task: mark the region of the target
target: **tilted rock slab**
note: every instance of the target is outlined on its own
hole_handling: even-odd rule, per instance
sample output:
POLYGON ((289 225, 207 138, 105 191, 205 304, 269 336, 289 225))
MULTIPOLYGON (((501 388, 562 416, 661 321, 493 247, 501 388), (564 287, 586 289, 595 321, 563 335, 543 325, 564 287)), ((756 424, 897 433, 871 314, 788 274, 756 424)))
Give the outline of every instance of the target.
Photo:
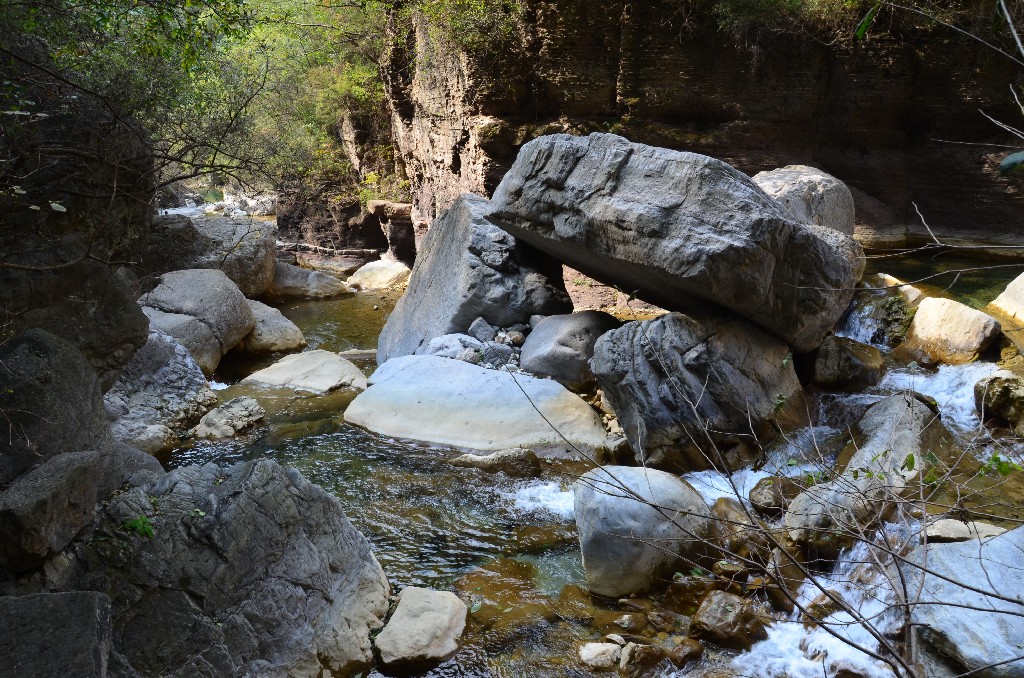
POLYGON ((267 296, 279 299, 318 299, 329 298, 351 293, 351 289, 343 282, 330 274, 317 270, 309 270, 277 261, 273 280, 266 292, 267 296))
POLYGON ((1021 274, 1007 285, 1004 290, 989 306, 996 311, 1002 313, 1017 321, 1024 323, 1024 274, 1021 274))
POLYGON ((554 381, 480 367, 460 360, 431 356, 405 356, 387 361, 369 378, 370 387, 354 399, 345 412, 345 421, 384 435, 474 450, 493 451, 516 447, 530 448, 542 456, 589 456, 605 446, 606 435, 596 412, 580 398, 554 381))
POLYGON ((734 467, 748 465, 756 451, 754 433, 761 434, 774 419, 786 419, 796 411, 802 391, 787 347, 775 337, 742 319, 711 315, 699 320, 677 313, 671 313, 652 320, 631 322, 604 334, 596 344, 591 366, 606 400, 610 403, 640 463, 679 471, 702 470, 721 465, 715 449, 734 467))
POLYGON ((255 399, 243 396, 228 401, 205 415, 193 432, 197 438, 225 438, 234 436, 252 427, 266 416, 266 412, 255 399))
POLYGON ((742 173, 720 161, 705 156, 635 144, 612 134, 593 134, 588 137, 557 135, 541 137, 523 145, 515 162, 494 193, 490 218, 511 234, 600 281, 619 286, 669 310, 688 311, 706 302, 727 307, 785 339, 798 353, 814 349, 845 311, 865 265, 861 247, 851 238, 829 228, 800 224, 742 173))
POLYGON ((484 218, 491 206, 484 198, 464 193, 455 203, 432 224, 416 260, 406 292, 396 305, 379 338, 377 360, 379 365, 392 358, 413 354, 434 338, 450 334, 466 333, 473 321, 481 317, 491 325, 504 327, 527 322, 533 314, 547 315, 572 311, 572 306, 561 279, 561 267, 548 257, 521 243, 484 218))
POLYGON ((597 594, 612 597, 645 592, 663 578, 670 579, 674 570, 690 570, 705 553, 704 540, 710 538, 713 527, 710 510, 701 495, 684 480, 670 473, 641 467, 605 466, 587 472, 573 485, 575 513, 588 589, 597 594))
POLYGON ((73 545, 69 560, 51 577, 56 588, 97 590, 107 594, 113 603, 113 647, 110 660, 118 675, 158 675, 174 678, 237 676, 319 677, 328 669, 334 675, 351 675, 368 667, 372 661, 370 631, 378 629, 387 610, 388 583, 365 538, 348 521, 337 498, 305 479, 298 471, 281 467, 268 459, 222 468, 211 464, 182 468, 118 495, 98 512, 91 532, 73 545))

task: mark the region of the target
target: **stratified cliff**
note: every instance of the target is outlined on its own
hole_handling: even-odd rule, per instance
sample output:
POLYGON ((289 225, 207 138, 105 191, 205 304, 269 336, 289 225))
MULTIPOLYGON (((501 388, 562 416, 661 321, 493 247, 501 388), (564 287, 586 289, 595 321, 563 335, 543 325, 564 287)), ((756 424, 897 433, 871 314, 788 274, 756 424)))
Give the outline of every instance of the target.
POLYGON ((493 43, 468 49, 414 13, 393 10, 388 28, 391 40, 381 62, 393 120, 394 141, 410 179, 416 218, 427 222, 464 190, 489 195, 526 140, 550 132, 612 131, 639 142, 698 152, 724 159, 748 173, 795 163, 814 165, 843 179, 854 189, 862 219, 879 227, 898 223, 889 240, 900 240, 907 224, 918 223, 914 203, 938 233, 972 240, 1019 243, 1024 232, 1024 203, 1017 180, 998 177, 997 165, 1006 150, 977 144, 1011 144, 1015 142, 978 111, 1014 123, 1020 120, 1008 86, 1021 78, 1022 70, 1004 57, 942 27, 906 31, 880 28, 865 41, 840 40, 826 43, 807 33, 761 31, 753 43, 719 29, 712 17, 689 17, 684 27, 677 0, 638 3, 619 0, 528 0, 513 35, 496 35, 493 43))

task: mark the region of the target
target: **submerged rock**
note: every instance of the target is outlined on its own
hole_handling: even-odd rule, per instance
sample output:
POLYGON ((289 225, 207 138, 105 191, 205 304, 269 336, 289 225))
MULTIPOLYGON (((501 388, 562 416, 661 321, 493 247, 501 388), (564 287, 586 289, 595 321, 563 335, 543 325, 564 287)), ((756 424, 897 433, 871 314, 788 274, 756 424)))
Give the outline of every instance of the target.
POLYGON ((171 336, 189 351, 206 374, 212 374, 223 355, 236 346, 255 326, 255 317, 240 290, 222 271, 213 269, 191 269, 161 274, 159 286, 137 300, 150 319, 151 328, 162 330, 171 336))
POLYGON ((476 468, 489 473, 495 473, 502 472, 511 477, 523 477, 528 478, 539 477, 541 473, 541 467, 538 457, 532 450, 520 448, 501 450, 487 455, 465 454, 450 460, 449 463, 458 467, 476 468))
POLYGON ((247 353, 261 354, 266 353, 296 351, 306 347, 307 343, 300 329, 283 315, 279 310, 257 301, 246 299, 256 321, 252 331, 243 338, 238 348, 247 353))
POLYGON ((591 366, 604 396, 608 400, 640 463, 680 471, 704 470, 727 462, 736 468, 748 465, 758 454, 755 437, 766 433, 773 420, 790 418, 802 391, 787 346, 761 329, 736 317, 710 316, 698 320, 675 312, 650 320, 630 323, 604 334, 597 343, 591 366))
POLYGON ((608 133, 580 137, 558 134, 535 139, 521 147, 517 159, 494 192, 491 219, 515 236, 603 283, 613 283, 667 309, 689 312, 707 303, 725 307, 778 335, 800 353, 814 349, 845 311, 865 265, 861 248, 853 239, 832 229, 800 224, 746 176, 725 163, 705 156, 636 144, 608 133))
POLYGON ((400 261, 386 260, 378 260, 366 264, 360 268, 348 279, 347 283, 352 289, 361 291, 394 288, 401 287, 407 283, 411 272, 409 267, 400 261))
POLYGON ((491 205, 483 198, 465 193, 432 224, 416 260, 405 295, 400 299, 382 331, 378 344, 378 365, 392 358, 416 353, 433 338, 454 333, 466 333, 475 320, 482 317, 490 325, 504 327, 527 322, 531 315, 559 313, 572 310, 562 282, 560 267, 555 261, 523 244, 484 218, 491 205))
POLYGON ((66 678, 104 678, 108 671, 108 661, 112 644, 111 601, 106 595, 100 593, 84 592, 42 593, 17 597, 0 597, 0 628, 4 629, 0 637, 0 672, 9 677, 36 678, 59 676, 66 678))
POLYGON ((155 455, 168 451, 178 445, 182 434, 193 426, 217 401, 199 366, 187 350, 166 333, 153 329, 146 344, 134 356, 115 385, 104 397, 104 404, 111 421, 112 431, 115 437, 123 442, 155 455))
POLYGON ((252 383, 324 393, 344 387, 365 389, 367 385, 366 377, 353 363, 335 353, 319 349, 286 356, 269 367, 258 371, 243 379, 243 383, 252 383))
POLYGON ((918 306, 902 348, 912 352, 928 362, 948 364, 961 364, 977 360, 1000 335, 1000 323, 990 316, 951 299, 930 297, 922 300, 918 306))
POLYGON ((454 594, 415 587, 407 587, 400 592, 396 610, 381 633, 375 638, 374 643, 386 668, 400 668, 425 667, 439 663, 452 655, 458 650, 459 640, 466 625, 467 605, 454 594))
POLYGON ((538 454, 576 457, 581 455, 589 457, 605 446, 605 432, 596 413, 583 400, 555 382, 500 370, 489 370, 463 361, 431 356, 406 356, 386 361, 369 379, 370 386, 351 403, 345 413, 345 421, 384 435, 476 450, 498 450, 516 447, 534 449, 538 454))
POLYGON ((319 299, 328 298, 350 293, 351 289, 344 283, 330 274, 315 270, 308 270, 286 263, 276 262, 273 282, 266 291, 267 296, 279 299, 319 299))
POLYGON ((796 219, 801 222, 833 229, 848 236, 853 236, 855 228, 855 207, 853 195, 845 183, 833 176, 815 168, 803 165, 789 165, 782 168, 760 172, 752 177, 753 182, 778 202, 796 219))
POLYGON ((266 412, 255 399, 243 396, 228 401, 205 415, 193 432, 197 438, 223 438, 232 437, 256 424, 265 417, 266 412))
POLYGON ((326 671, 349 676, 372 663, 370 632, 380 627, 387 608, 388 582, 365 540, 346 519, 338 499, 306 480, 295 469, 284 469, 268 459, 222 468, 212 465, 182 468, 118 495, 99 511, 89 537, 74 543, 68 563, 52 575, 59 588, 86 588, 105 592, 113 602, 114 637, 111 663, 120 675, 161 675, 175 678, 250 675, 284 675, 313 678, 326 671))
POLYGON ((550 316, 538 322, 523 344, 521 362, 522 369, 536 375, 549 377, 574 390, 582 390, 594 384, 595 380, 588 361, 593 357, 595 343, 605 333, 620 326, 622 322, 609 314, 598 311, 583 311, 578 313, 550 316))
POLYGON ((575 511, 584 567, 589 589, 596 594, 612 597, 645 592, 680 568, 689 569, 707 553, 706 541, 712 537, 713 526, 710 511, 701 496, 685 481, 669 473, 640 467, 606 466, 586 472, 574 485, 575 511))

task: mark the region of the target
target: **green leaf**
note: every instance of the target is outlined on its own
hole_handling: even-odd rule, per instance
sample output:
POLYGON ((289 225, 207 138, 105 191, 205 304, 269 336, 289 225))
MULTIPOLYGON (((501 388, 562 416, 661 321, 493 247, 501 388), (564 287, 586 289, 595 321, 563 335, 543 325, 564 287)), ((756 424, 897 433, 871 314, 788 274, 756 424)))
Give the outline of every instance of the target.
POLYGON ((903 463, 903 468, 908 471, 913 471, 915 467, 915 456, 911 453, 908 454, 903 463))
POLYGON ((1002 160, 999 166, 999 171, 1001 175, 1003 175, 1016 170, 1022 165, 1024 165, 1024 151, 1011 154, 1002 160))
POLYGON ((869 10, 856 29, 854 35, 854 40, 861 40, 865 38, 868 31, 875 19, 882 5, 882 2, 878 2, 869 10))

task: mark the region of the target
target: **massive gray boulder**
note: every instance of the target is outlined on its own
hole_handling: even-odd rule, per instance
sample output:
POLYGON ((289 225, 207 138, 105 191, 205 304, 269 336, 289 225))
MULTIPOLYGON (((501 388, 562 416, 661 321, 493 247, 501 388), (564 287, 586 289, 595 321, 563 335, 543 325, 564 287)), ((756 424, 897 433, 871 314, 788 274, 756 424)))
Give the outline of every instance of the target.
POLYGON ((255 317, 240 289, 221 271, 213 269, 190 269, 161 274, 159 286, 137 300, 149 317, 151 327, 164 331, 188 349, 205 373, 212 374, 223 355, 236 346, 255 327, 255 317))
POLYGON ((588 137, 557 135, 541 137, 523 145, 515 162, 494 193, 489 217, 518 239, 531 244, 599 281, 616 285, 664 308, 686 312, 706 303, 727 307, 783 338, 798 352, 813 350, 845 311, 864 266, 861 247, 851 238, 829 228, 801 224, 743 174, 723 162, 705 156, 635 144, 611 134, 593 134, 588 137))
POLYGON ((38 464, 62 453, 108 449, 114 445, 96 373, 77 348, 66 341, 44 331, 33 328, 0 345, 0 409, 3 425, 0 441, 0 488, 38 464))
POLYGON ((108 674, 108 662, 112 642, 111 605, 108 596, 93 592, 66 592, 62 593, 42 593, 17 597, 1 597, 0 603, 0 674, 7 678, 46 678, 52 676, 67 678, 105 678, 108 674))
POLYGON ((982 678, 1021 678, 1024 674, 1024 660, 1021 656, 1024 645, 1024 625, 1020 616, 1024 608, 1021 603, 1019 571, 1024 545, 1024 528, 1019 527, 993 538, 919 547, 908 558, 903 568, 909 580, 909 589, 920 593, 912 612, 912 623, 925 653, 950 667, 949 676, 966 672, 982 678))
POLYGON ((615 413, 637 457, 637 462, 679 471, 700 470, 728 465, 738 468, 750 463, 758 453, 755 437, 769 433, 773 421, 786 421, 797 416, 802 391, 787 347, 775 337, 738 317, 708 316, 699 320, 675 312, 651 320, 629 323, 607 333, 598 340, 591 365, 600 388, 615 413))
POLYGON ((598 311, 583 311, 573 314, 550 316, 537 323, 523 345, 520 361, 523 370, 538 375, 552 378, 566 386, 578 390, 591 386, 594 382, 594 376, 588 363, 593 356, 595 344, 601 335, 620 326, 621 322, 609 314, 598 311))
POLYGON ((574 485, 575 513, 588 589, 597 594, 612 597, 645 592, 657 583, 660 578, 670 579, 674 570, 689 570, 702 561, 707 552, 705 540, 711 537, 713 528, 710 510, 702 497, 685 481, 669 473, 640 467, 605 466, 587 472, 574 485))
POLYGON ((273 223, 246 218, 238 219, 222 217, 165 215, 154 218, 139 269, 142 274, 158 275, 172 271, 188 269, 220 269, 248 296, 257 296, 265 292, 274 279, 276 228, 273 223))
POLYGON ((377 359, 379 365, 394 357, 414 354, 433 338, 449 334, 466 333, 473 321, 481 317, 493 326, 502 327, 527 322, 532 314, 547 315, 571 311, 572 307, 561 281, 561 268, 554 260, 521 243, 484 218, 491 206, 485 199, 465 193, 431 225, 415 263, 406 293, 399 301, 380 335, 377 359))
POLYGON ((89 536, 74 543, 64 564, 49 574, 54 588, 87 589, 107 593, 113 604, 112 670, 118 675, 156 675, 185 678, 253 675, 308 677, 355 674, 373 662, 369 633, 380 626, 387 609, 388 583, 365 538, 348 521, 338 500, 300 475, 267 459, 224 468, 211 465, 183 468, 119 494, 99 511, 89 536))
POLYGON ((783 206, 797 221, 833 229, 852 237, 855 229, 855 209, 854 198, 847 185, 835 177, 815 168, 803 165, 789 165, 775 170, 760 172, 752 177, 754 183, 783 206))
POLYGON ((186 349, 169 335, 158 330, 152 330, 145 346, 139 350, 128 364, 120 379, 104 397, 104 405, 110 418, 112 431, 115 437, 123 442, 155 455, 171 450, 179 444, 181 435, 194 425, 208 410, 217 404, 217 397, 210 388, 199 366, 186 349))

